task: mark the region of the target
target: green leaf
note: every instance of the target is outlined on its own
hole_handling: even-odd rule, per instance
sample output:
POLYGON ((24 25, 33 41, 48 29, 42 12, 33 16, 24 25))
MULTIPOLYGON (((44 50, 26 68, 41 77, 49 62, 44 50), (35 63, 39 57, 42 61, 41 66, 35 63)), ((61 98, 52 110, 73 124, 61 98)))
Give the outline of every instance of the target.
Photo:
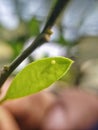
POLYGON ((40 21, 35 18, 37 17, 33 17, 28 23, 29 36, 35 36, 39 34, 40 30, 39 31, 40 25, 40 21))
POLYGON ((59 79, 67 72, 71 65, 73 61, 67 58, 63 57, 53 57, 51 58, 46 58, 36 61, 32 63, 31 63, 24 68, 21 72, 19 72, 12 82, 6 94, 6 95, 3 100, 12 99, 21 97, 29 95, 33 93, 35 93, 41 90, 46 88, 56 81, 57 80, 59 79))

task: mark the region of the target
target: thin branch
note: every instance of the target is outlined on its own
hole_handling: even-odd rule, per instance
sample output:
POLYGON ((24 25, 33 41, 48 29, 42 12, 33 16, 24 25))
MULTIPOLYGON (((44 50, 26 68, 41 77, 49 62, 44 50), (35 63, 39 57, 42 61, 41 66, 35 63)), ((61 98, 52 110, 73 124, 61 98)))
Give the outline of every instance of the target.
POLYGON ((4 66, 1 71, 0 74, 0 86, 2 86, 2 85, 8 77, 17 67, 23 60, 29 56, 29 53, 30 55, 32 51, 33 52, 36 48, 49 40, 49 38, 50 34, 45 34, 43 33, 39 35, 32 43, 28 48, 25 48, 27 49, 23 51, 9 66, 4 66))
POLYGON ((69 0, 57 0, 56 4, 55 5, 52 10, 52 11, 49 16, 46 24, 42 32, 42 34, 41 32, 28 48, 21 53, 9 66, 4 66, 1 71, 0 74, 0 87, 2 86, 5 81, 9 76, 17 67, 24 59, 28 57, 31 53, 32 52, 39 46, 48 41, 49 41, 50 37, 51 33, 52 35, 51 29, 52 27, 55 23, 58 17, 64 8, 66 4, 67 4, 69 0))
POLYGON ((43 30, 44 31, 48 29, 48 28, 52 28, 56 21, 59 16, 69 1, 70 0, 56 0, 56 4, 52 7, 51 11, 47 19, 47 22, 43 30))

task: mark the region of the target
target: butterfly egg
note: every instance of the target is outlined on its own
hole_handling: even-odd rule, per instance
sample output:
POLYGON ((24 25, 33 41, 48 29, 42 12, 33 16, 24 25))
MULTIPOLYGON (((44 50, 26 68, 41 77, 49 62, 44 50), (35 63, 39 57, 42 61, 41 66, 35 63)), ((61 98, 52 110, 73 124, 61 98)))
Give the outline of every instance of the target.
POLYGON ((52 59, 51 64, 56 64, 56 62, 57 61, 53 60, 52 59))

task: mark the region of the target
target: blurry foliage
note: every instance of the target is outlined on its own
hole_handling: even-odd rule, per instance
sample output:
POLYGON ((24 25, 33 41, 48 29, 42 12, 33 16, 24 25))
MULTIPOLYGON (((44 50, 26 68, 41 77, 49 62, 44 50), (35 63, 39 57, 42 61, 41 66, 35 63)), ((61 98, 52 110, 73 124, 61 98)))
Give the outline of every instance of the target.
POLYGON ((14 41, 10 41, 9 43, 12 48, 14 52, 14 54, 12 58, 13 59, 20 53, 23 47, 23 44, 18 40, 14 41))
POLYGON ((37 20, 36 17, 33 17, 27 24, 27 25, 29 32, 28 31, 30 37, 31 36, 37 36, 39 34, 40 30, 40 25, 41 21, 37 20))

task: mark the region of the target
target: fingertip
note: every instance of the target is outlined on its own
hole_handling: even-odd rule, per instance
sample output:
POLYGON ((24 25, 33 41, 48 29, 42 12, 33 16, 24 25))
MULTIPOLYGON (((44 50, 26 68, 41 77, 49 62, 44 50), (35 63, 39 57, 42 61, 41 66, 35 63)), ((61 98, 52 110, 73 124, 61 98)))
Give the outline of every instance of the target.
POLYGON ((51 108, 45 116, 45 117, 42 124, 42 130, 65 130, 66 128, 66 120, 65 116, 66 118, 65 113, 63 106, 59 105, 61 104, 57 104, 51 108))

